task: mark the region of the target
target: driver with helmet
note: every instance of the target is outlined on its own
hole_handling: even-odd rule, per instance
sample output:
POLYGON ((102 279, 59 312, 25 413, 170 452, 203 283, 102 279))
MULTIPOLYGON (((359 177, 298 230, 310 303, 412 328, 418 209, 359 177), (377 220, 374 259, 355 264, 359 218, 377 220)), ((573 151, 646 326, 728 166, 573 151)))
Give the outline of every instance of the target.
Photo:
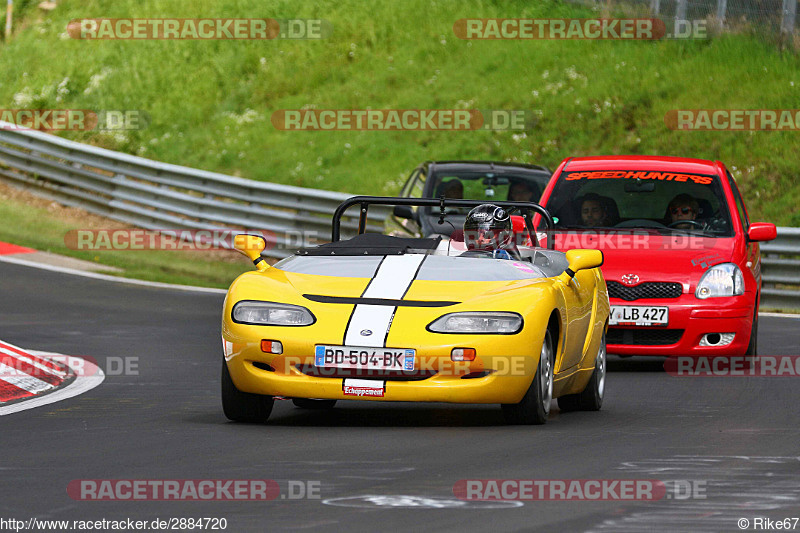
POLYGON ((464 233, 464 238, 467 248, 466 254, 490 256, 499 259, 520 259, 520 254, 514 243, 514 236, 511 219, 507 210, 493 204, 484 204, 474 208, 468 213, 463 227, 464 233))

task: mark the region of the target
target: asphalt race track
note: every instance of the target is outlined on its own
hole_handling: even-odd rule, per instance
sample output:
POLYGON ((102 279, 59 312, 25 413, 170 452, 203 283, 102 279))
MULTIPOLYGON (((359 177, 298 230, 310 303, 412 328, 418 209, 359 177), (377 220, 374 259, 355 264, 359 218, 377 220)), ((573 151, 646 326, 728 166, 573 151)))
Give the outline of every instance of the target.
MULTIPOLYGON (((98 520, 212 517, 227 519, 227 531, 373 531, 396 530, 431 531, 739 531, 738 519, 773 518, 800 517, 800 383, 797 378, 675 377, 664 372, 662 359, 610 359, 605 405, 600 413, 560 413, 554 404, 548 425, 537 427, 505 426, 498 406, 409 405, 359 402, 341 403, 330 412, 300 410, 287 401, 278 402, 268 425, 243 425, 226 421, 219 400, 221 295, 134 286, 0 263, 0 339, 30 349, 93 357, 108 374, 103 384, 77 397, 0 418, 0 518, 98 520), (268 502, 196 501, 80 501, 67 494, 69 481, 83 479, 271 479, 285 489, 290 481, 318 483, 319 498, 279 498, 268 502), (464 479, 659 479, 678 488, 658 501, 531 501, 510 503, 458 501, 453 494, 454 484, 464 479), (106 367, 108 357, 136 363, 136 370, 117 376, 106 367)), ((794 355, 800 342, 800 318, 761 317, 759 352, 768 355, 794 355)))

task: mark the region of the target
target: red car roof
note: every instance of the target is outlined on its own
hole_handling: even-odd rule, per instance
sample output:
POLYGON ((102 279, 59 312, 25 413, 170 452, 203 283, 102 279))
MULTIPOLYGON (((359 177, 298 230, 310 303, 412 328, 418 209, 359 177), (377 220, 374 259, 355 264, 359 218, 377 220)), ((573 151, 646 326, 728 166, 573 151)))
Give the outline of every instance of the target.
POLYGON ((713 174, 717 173, 715 162, 708 160, 677 157, 633 155, 635 156, 604 156, 578 157, 570 159, 562 171, 609 170, 652 170, 688 173, 713 174))

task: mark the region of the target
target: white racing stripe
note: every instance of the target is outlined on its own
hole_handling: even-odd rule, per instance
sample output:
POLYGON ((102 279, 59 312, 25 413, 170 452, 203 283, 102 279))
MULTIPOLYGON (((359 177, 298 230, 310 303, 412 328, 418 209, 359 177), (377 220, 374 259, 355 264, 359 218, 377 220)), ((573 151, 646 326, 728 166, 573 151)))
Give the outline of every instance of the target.
MULTIPOLYGON (((413 281, 420 267, 426 256, 422 254, 408 254, 395 256, 385 256, 369 285, 361 297, 365 298, 402 299, 413 281)), ((344 344, 356 346, 383 347, 396 307, 376 305, 359 304, 354 307, 344 338, 344 344), (368 331, 372 333, 364 335, 368 331)))

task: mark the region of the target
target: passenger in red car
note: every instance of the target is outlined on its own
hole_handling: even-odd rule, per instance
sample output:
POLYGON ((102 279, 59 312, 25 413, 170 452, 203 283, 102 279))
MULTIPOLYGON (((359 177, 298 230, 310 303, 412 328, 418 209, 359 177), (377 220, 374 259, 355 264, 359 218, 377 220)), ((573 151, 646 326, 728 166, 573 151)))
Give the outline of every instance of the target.
POLYGON ((583 225, 589 227, 607 226, 611 223, 607 208, 605 206, 602 197, 596 194, 590 193, 583 197, 580 210, 581 218, 583 225))

